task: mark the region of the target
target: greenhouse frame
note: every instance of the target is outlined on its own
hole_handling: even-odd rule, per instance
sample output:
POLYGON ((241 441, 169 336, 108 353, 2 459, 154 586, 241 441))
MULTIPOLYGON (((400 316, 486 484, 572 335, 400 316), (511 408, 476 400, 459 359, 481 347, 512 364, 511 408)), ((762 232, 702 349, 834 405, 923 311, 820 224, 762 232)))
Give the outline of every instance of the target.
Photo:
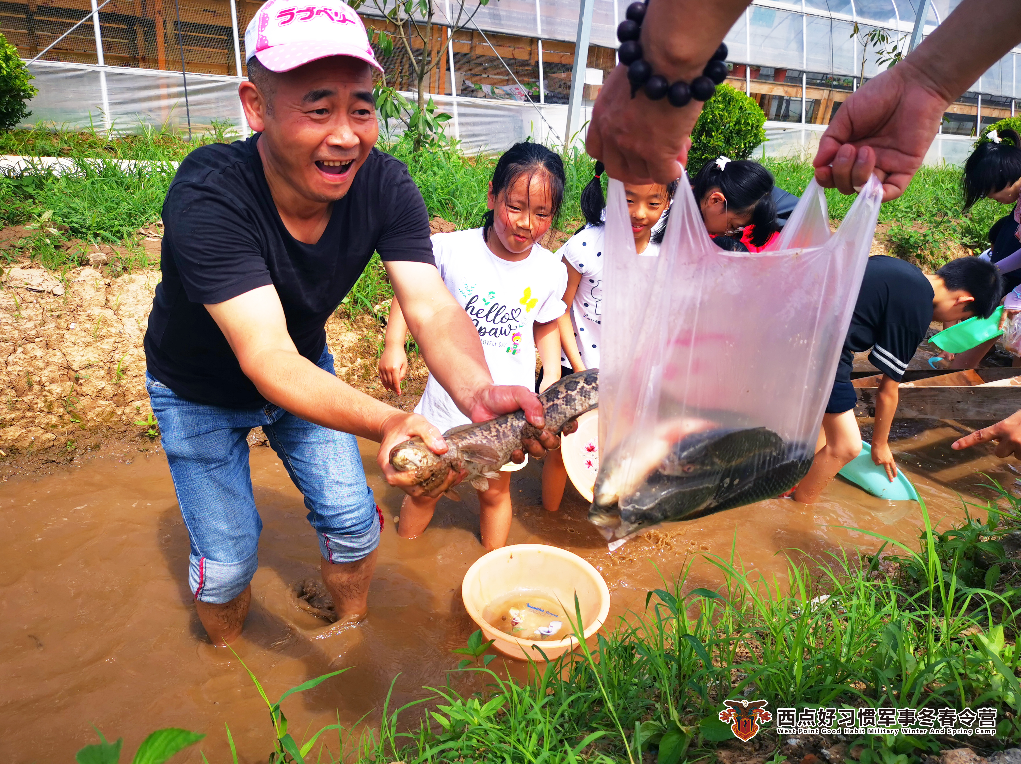
MULTIPOLYGON (((146 124, 190 131, 229 127, 247 133, 235 89, 244 74, 242 32, 262 2, 239 0, 0 0, 0 32, 15 46, 35 76, 39 94, 30 104, 33 113, 25 127, 41 121, 65 127, 130 132, 146 124)), ((615 28, 626 7, 626 0, 491 0, 483 6, 475 0, 429 0, 434 14, 426 36, 419 18, 409 44, 417 56, 427 44, 435 65, 422 84, 439 109, 452 115, 448 130, 468 152, 497 152, 526 137, 557 145, 582 141, 591 107, 604 79, 615 64, 615 28), (585 51, 585 66, 574 65, 578 48, 585 51)), ((893 51, 906 52, 912 39, 929 34, 957 6, 957 0, 803 0, 799 3, 754 0, 728 33, 730 84, 754 98, 767 116, 764 155, 810 155, 833 114, 862 81, 884 70, 893 51)), ((1015 49, 988 71, 947 112, 926 162, 962 163, 978 130, 1015 112, 1019 50, 1015 49)), ((389 57, 377 46, 388 84, 408 94, 417 87, 407 49, 397 45, 389 57)), ((368 0, 358 8, 370 29, 395 33, 395 24, 384 15, 393 8, 392 0, 368 0)))

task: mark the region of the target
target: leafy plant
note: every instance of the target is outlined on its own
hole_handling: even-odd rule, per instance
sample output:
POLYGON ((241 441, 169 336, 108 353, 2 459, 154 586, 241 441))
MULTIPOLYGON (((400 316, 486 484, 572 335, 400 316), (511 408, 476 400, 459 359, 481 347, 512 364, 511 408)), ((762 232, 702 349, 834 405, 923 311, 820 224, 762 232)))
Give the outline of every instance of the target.
POLYGON ((976 147, 980 143, 989 141, 988 135, 990 131, 995 130, 1000 131, 1008 127, 1021 134, 1021 116, 1017 117, 1008 117, 990 125, 983 129, 976 143, 976 147))
MULTIPOLYGON (((177 753, 203 739, 206 735, 175 728, 166 728, 152 733, 144 740, 132 760, 133 764, 162 764, 177 753)), ((77 752, 75 759, 78 764, 118 764, 122 747, 123 739, 119 739, 114 743, 109 743, 97 728, 100 743, 86 746, 77 752)))
POLYGON ((881 66, 885 64, 889 69, 904 58, 905 53, 903 46, 908 37, 905 33, 895 38, 888 30, 877 27, 865 32, 856 21, 853 26, 850 38, 855 39, 862 45, 862 61, 859 81, 864 81, 864 72, 868 48, 871 47, 876 55, 876 62, 881 66))
MULTIPOLYGON (((343 669, 326 674, 307 681, 284 692, 276 703, 271 703, 261 683, 236 652, 228 646, 248 673, 268 708, 276 737, 275 748, 269 759, 270 764, 304 764, 304 757, 313 747, 321 735, 328 730, 340 730, 339 724, 325 726, 313 735, 310 739, 300 746, 288 731, 288 722, 281 708, 282 702, 291 695, 313 689, 327 679, 343 673, 348 669, 343 669)), ((234 747, 231 739, 232 752, 234 747)))
POLYGON ((7 131, 12 129, 32 113, 27 107, 27 102, 39 92, 30 82, 34 78, 20 58, 16 48, 7 41, 3 34, 0 34, 0 131, 7 131))
MULTIPOLYGON (((437 0, 371 0, 376 10, 390 22, 391 28, 385 32, 377 31, 373 32, 373 42, 381 48, 384 55, 392 54, 394 46, 400 46, 410 66, 412 85, 416 94, 416 104, 408 123, 413 135, 414 148, 417 152, 429 143, 429 129, 438 127, 443 121, 435 119, 435 107, 431 98, 426 102, 426 78, 442 61, 454 39, 456 32, 468 26, 480 8, 488 4, 489 0, 455 0, 451 4, 453 17, 444 19, 449 31, 444 42, 437 47, 434 43, 434 19, 440 7, 437 0)), ((366 0, 360 0, 352 6, 358 9, 366 0)), ((384 77, 384 88, 388 85, 384 77)))
POLYGON ((139 420, 134 422, 135 425, 147 428, 145 434, 151 440, 155 440, 159 435, 159 427, 157 419, 152 412, 149 412, 145 420, 139 420))
POLYGON ((692 144, 688 160, 688 173, 693 177, 704 165, 720 156, 726 156, 732 159, 747 159, 754 149, 765 141, 764 121, 766 115, 752 98, 726 84, 717 85, 715 96, 706 103, 692 131, 692 144))

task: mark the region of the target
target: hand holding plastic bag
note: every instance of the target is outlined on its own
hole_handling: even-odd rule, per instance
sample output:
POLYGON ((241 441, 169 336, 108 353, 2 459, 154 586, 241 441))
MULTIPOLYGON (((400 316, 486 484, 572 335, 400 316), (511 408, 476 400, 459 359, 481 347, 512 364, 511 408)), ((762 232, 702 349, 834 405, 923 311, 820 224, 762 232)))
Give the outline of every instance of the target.
POLYGON ((645 526, 725 509, 780 495, 807 472, 866 263, 882 196, 882 186, 875 177, 867 184, 835 235, 830 233, 825 195, 813 180, 784 229, 777 250, 753 254, 724 252, 708 236, 686 177, 676 193, 666 234, 658 257, 636 255, 622 184, 611 180, 607 212, 604 276, 605 293, 600 394, 600 465, 590 517, 609 538, 622 538, 645 526))

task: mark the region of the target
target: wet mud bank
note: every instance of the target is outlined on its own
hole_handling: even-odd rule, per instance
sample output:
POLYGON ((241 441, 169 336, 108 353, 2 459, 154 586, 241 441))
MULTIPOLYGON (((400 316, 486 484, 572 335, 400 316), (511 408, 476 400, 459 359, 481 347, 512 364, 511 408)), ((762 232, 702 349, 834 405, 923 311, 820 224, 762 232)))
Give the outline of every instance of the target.
MULTIPOLYGON (((265 706, 235 657, 205 642, 186 582, 188 543, 163 453, 155 445, 145 454, 128 446, 53 469, 43 477, 10 477, 0 488, 0 645, 0 711, 8 722, 3 747, 11 761, 69 761, 80 747, 95 740, 92 724, 132 751, 151 730, 174 725, 209 735, 179 759, 190 762, 231 760, 223 724, 229 724, 243 761, 264 761, 273 744, 265 706)), ((386 521, 367 622, 344 634, 322 639, 323 622, 301 609, 292 595, 297 582, 317 575, 319 555, 301 498, 270 448, 252 448, 251 463, 256 500, 265 526, 260 542, 260 568, 253 582, 253 605, 238 652, 275 698, 286 689, 327 671, 347 667, 346 673, 287 702, 292 728, 314 730, 329 723, 376 725, 392 682, 391 708, 423 696, 422 685, 443 686, 460 656, 450 654, 475 630, 459 599, 462 576, 483 551, 478 539, 477 500, 441 501, 429 531, 413 542, 398 538, 394 526, 401 495, 384 484, 375 464, 375 444, 363 442, 361 455, 386 521)), ((540 466, 532 463, 511 484, 516 512, 509 543, 545 542, 572 550, 599 568, 611 591, 610 629, 626 611, 644 608, 645 593, 693 564, 686 586, 718 588, 722 577, 701 555, 736 556, 745 567, 785 586, 787 556, 823 561, 843 550, 876 550, 880 542, 855 528, 867 529, 913 545, 922 523, 918 504, 884 502, 838 480, 812 509, 788 500, 773 500, 655 529, 611 553, 587 518, 585 502, 570 489, 560 513, 541 510, 540 466)), ((1018 478, 1013 469, 983 451, 956 453, 948 448, 960 430, 946 423, 895 431, 895 452, 919 490, 935 524, 943 528, 963 517, 961 499, 983 502, 983 471, 1008 486, 1018 478)), ((521 664, 513 664, 512 674, 524 676, 521 664)))
MULTIPOLYGON (((113 277, 96 267, 87 266, 56 273, 26 262, 0 270, 0 477, 8 477, 48 465, 69 463, 92 451, 117 450, 120 445, 135 445, 141 452, 152 449, 156 431, 147 423, 151 410, 145 388, 145 362, 143 339, 159 272, 151 270, 113 277)), ((352 319, 339 312, 327 324, 328 343, 335 355, 337 376, 358 388, 402 408, 412 408, 428 374, 418 356, 412 356, 406 395, 399 398, 381 389, 375 366, 384 335, 381 323, 369 314, 352 319)), ((264 440, 257 432, 252 443, 264 440)))

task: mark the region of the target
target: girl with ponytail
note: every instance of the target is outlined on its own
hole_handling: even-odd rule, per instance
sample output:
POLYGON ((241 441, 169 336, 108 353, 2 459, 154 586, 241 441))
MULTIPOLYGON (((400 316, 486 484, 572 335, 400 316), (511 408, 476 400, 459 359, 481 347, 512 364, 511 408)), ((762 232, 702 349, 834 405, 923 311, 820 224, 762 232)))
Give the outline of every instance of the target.
POLYGON ((692 182, 692 188, 708 232, 712 237, 731 236, 739 239, 752 253, 767 249, 778 237, 779 229, 773 192, 775 184, 772 174, 759 163, 748 160, 732 160, 722 156, 703 166, 692 182))
MULTIPOLYGON (((533 387, 537 354, 547 372, 543 388, 560 379, 560 344, 558 319, 567 311, 562 299, 568 276, 560 258, 539 244, 556 219, 563 200, 565 174, 561 157, 539 144, 524 141, 509 148, 498 161, 487 192, 487 211, 479 228, 432 235, 433 255, 445 285, 476 325, 487 365, 496 384, 533 387)), ((509 474, 525 465, 511 463, 500 469, 498 476, 476 484, 480 503, 481 540, 488 551, 506 545, 512 517, 509 474)), ((408 328, 396 298, 392 301, 379 372, 384 387, 400 395, 400 384, 408 369, 404 347, 408 328)), ((444 432, 470 422, 431 373, 416 411, 444 432)), ((423 534, 431 520, 438 498, 405 496, 401 510, 398 535, 411 539, 423 534)))

